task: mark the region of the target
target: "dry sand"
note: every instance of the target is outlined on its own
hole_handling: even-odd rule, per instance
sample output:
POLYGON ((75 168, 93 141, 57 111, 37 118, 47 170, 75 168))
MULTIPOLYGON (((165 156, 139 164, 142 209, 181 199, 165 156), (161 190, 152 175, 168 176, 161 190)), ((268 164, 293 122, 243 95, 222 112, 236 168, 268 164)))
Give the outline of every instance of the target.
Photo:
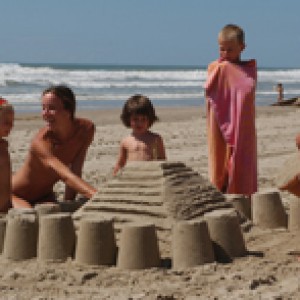
MULTIPOLYGON (((142 271, 122 271, 114 267, 90 267, 77 265, 71 260, 64 263, 46 263, 38 262, 34 259, 20 262, 12 262, 0 257, 0 299, 7 299, 300 299, 300 262, 292 252, 300 249, 300 232, 294 234, 284 229, 264 230, 255 226, 248 232, 244 233, 246 244, 250 254, 231 263, 225 264, 215 263, 179 271, 168 268, 151 269, 142 271)), ((158 132, 164 137, 168 160, 182 162, 207 177, 207 154, 205 109, 197 107, 187 107, 185 108, 160 108, 156 110, 162 120, 153 126, 153 130, 158 132)), ((295 137, 300 128, 299 108, 291 107, 258 107, 257 112, 257 123, 259 170, 259 188, 262 189, 274 187, 274 177, 282 164, 291 154, 296 152, 295 137)), ((120 110, 81 112, 77 115, 89 117, 97 124, 96 137, 88 153, 83 177, 94 186, 101 188, 101 184, 109 177, 116 159, 120 139, 129 132, 119 121, 120 110)), ((10 137, 10 145, 13 171, 19 167, 28 151, 29 141, 42 123, 39 117, 34 115, 17 116, 15 128, 10 137)), ((286 193, 280 193, 288 211, 290 195, 286 193)), ((62 184, 57 184, 56 191, 61 194, 62 184)))

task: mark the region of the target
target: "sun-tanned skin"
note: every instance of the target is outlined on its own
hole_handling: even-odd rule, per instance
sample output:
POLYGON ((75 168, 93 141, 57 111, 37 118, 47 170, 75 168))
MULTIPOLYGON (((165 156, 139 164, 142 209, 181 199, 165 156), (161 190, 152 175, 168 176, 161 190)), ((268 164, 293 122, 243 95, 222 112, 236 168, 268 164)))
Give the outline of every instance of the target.
POLYGON ((300 150, 300 133, 296 135, 296 140, 295 138, 297 148, 300 150))
POLYGON ((138 161, 161 160, 165 160, 166 158, 165 150, 162 138, 159 134, 149 131, 149 122, 148 117, 140 114, 134 114, 130 116, 130 126, 132 129, 131 135, 126 137, 121 141, 120 148, 119 156, 116 165, 114 169, 114 176, 119 170, 119 169, 123 168, 127 161, 138 161))
POLYGON ((0 212, 5 212, 9 209, 10 205, 11 193, 11 167, 10 156, 8 150, 8 142, 2 138, 8 136, 13 126, 14 120, 14 114, 13 109, 8 111, 1 108, 0 113, 0 212))
POLYGON ((54 196, 53 189, 54 184, 61 180, 66 184, 64 200, 74 200, 77 192, 89 198, 93 196, 96 191, 94 188, 80 178, 87 150, 93 139, 95 128, 93 123, 88 120, 77 118, 72 119, 69 112, 64 108, 61 100, 54 93, 48 93, 43 95, 42 99, 43 111, 42 115, 47 125, 39 131, 33 139, 28 155, 22 167, 14 175, 12 181, 12 190, 13 194, 12 199, 13 207, 32 207, 35 203, 52 202, 56 200, 54 196))

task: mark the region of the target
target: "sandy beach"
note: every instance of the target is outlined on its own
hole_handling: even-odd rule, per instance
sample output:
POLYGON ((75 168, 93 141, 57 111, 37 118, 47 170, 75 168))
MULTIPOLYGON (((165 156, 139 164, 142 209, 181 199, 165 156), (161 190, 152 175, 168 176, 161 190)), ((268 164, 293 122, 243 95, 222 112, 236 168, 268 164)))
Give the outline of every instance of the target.
MULTIPOLYGON (((268 230, 253 226, 249 232, 243 232, 247 248, 251 254, 227 264, 213 263, 180 271, 169 268, 161 268, 138 271, 128 271, 120 270, 115 267, 102 267, 79 266, 71 259, 64 263, 43 263, 33 259, 19 262, 15 262, 0 258, 0 299, 7 299, 300 299, 300 263, 293 251, 300 251, 300 233, 282 229, 268 230)), ((164 139, 168 160, 182 162, 207 178, 207 161, 206 120, 204 107, 179 107, 177 108, 156 108, 160 121, 153 126, 152 130, 161 134, 164 139)), ((275 188, 274 177, 285 160, 292 154, 296 152, 295 137, 300 130, 299 107, 273 107, 257 107, 257 117, 256 121, 258 148, 259 190, 275 188)), ((97 129, 95 138, 88 152, 84 168, 83 178, 99 189, 110 176, 117 156, 120 139, 130 132, 120 121, 120 110, 80 111, 77 116, 87 117, 96 123, 97 129)), ((22 163, 27 153, 30 140, 43 122, 38 115, 29 114, 17 115, 14 129, 9 139, 13 171, 17 170, 22 163)), ((280 195, 288 212, 291 196, 284 192, 280 195)), ((58 184, 55 189, 59 195, 62 191, 62 185, 58 184)))

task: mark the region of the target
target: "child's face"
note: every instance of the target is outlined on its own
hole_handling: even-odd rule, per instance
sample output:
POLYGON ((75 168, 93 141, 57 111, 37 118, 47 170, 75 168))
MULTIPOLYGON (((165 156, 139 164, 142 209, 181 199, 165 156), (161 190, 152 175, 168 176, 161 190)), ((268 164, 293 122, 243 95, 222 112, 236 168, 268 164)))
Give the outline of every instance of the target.
POLYGON ((2 112, 0 110, 0 138, 5 137, 6 137, 9 135, 14 123, 14 112, 12 111, 8 111, 2 112))
POLYGON ((232 62, 239 62, 240 60, 240 56, 245 47, 245 45, 236 40, 225 40, 219 39, 219 50, 220 58, 227 61, 232 62))
POLYGON ((132 114, 130 117, 130 126, 132 129, 134 134, 142 134, 146 132, 149 128, 149 119, 146 115, 138 114, 132 114))

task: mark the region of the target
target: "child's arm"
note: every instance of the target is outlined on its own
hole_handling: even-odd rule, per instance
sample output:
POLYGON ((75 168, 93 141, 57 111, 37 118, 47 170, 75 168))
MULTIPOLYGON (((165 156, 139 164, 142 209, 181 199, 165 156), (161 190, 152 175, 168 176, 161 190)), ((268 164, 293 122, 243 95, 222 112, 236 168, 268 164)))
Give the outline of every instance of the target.
POLYGON ((127 159, 127 151, 125 145, 125 140, 123 140, 120 145, 119 153, 116 165, 115 166, 113 171, 113 175, 115 176, 119 170, 125 166, 127 159))
POLYGON ((166 154, 164 145, 162 137, 159 135, 158 134, 157 141, 157 148, 158 152, 157 159, 162 160, 166 160, 166 154))
POLYGON ((11 168, 10 157, 7 149, 7 145, 5 141, 0 141, 0 212, 7 212, 10 206, 11 198, 11 168))
POLYGON ((297 133, 296 140, 296 145, 299 150, 300 150, 300 132, 298 135, 297 133))

